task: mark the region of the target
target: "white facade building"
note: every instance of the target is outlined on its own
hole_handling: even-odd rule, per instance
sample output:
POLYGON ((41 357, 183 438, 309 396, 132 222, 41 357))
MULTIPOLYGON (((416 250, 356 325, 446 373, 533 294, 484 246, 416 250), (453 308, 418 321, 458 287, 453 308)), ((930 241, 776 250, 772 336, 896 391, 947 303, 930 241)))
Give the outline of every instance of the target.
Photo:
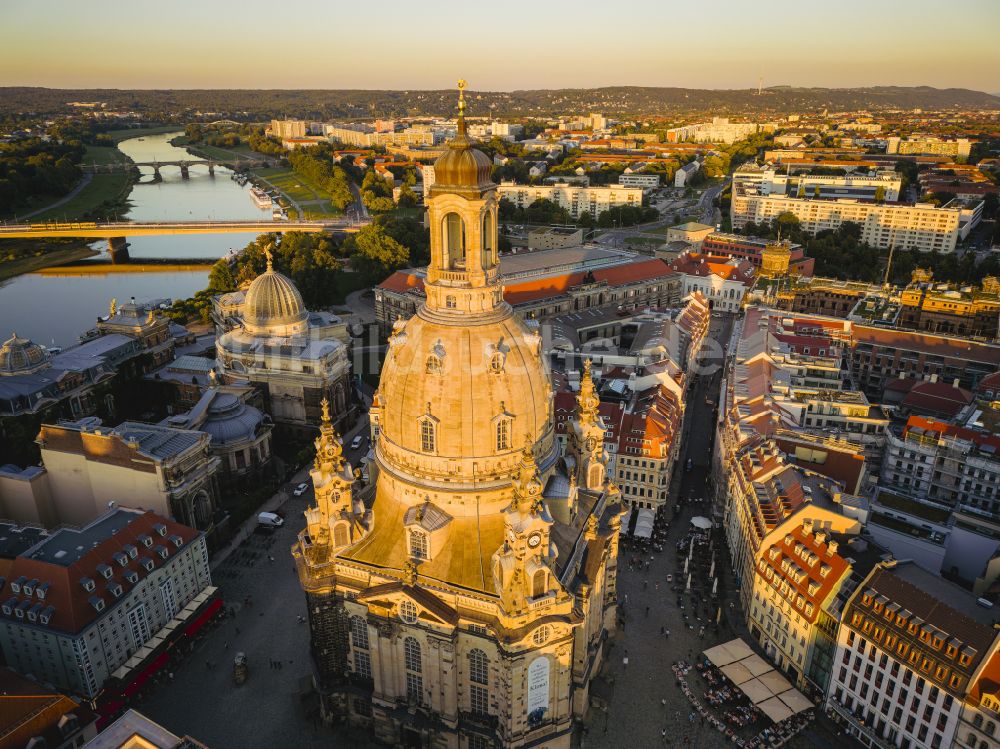
POLYGON ((498 188, 498 197, 509 201, 521 208, 527 208, 537 200, 546 199, 569 211, 573 218, 578 218, 582 212, 588 212, 596 218, 600 213, 613 207, 624 206, 640 207, 642 204, 643 188, 616 185, 585 187, 563 183, 557 183, 550 185, 521 185, 510 182, 503 182, 498 188))

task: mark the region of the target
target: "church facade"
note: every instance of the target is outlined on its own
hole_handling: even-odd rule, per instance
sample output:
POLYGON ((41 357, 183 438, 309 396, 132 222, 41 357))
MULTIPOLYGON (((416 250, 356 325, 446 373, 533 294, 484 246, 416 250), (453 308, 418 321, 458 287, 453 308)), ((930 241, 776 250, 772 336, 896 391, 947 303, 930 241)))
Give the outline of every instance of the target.
POLYGON ((597 398, 588 371, 580 390, 574 422, 564 452, 555 438, 552 383, 542 356, 540 335, 514 315, 498 279, 496 186, 490 180, 490 162, 467 138, 460 95, 458 135, 435 165, 436 181, 427 199, 431 229, 431 256, 424 303, 412 319, 395 324, 371 416, 378 425, 373 471, 374 491, 362 502, 325 407, 312 477, 316 500, 292 552, 307 600, 314 671, 325 718, 368 727, 378 741, 394 745, 456 749, 492 747, 570 747, 573 723, 588 710, 590 682, 597 672, 615 619, 620 493, 608 477, 597 398))

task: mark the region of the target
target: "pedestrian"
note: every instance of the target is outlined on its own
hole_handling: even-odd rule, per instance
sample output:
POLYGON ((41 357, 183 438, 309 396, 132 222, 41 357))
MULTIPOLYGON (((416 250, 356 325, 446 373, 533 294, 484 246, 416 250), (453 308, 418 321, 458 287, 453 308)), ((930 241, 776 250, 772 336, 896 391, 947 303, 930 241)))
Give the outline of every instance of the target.
POLYGON ((224 649, 228 651, 229 643, 227 640, 224 645, 224 649))
POLYGON ((664 635, 665 631, 665 627, 661 625, 660 632, 661 635, 664 635))
POLYGON ((627 669, 628 663, 629 663, 629 659, 627 655, 623 657, 623 668, 627 669))
POLYGON ((650 611, 650 606, 647 605, 645 611, 645 616, 648 618, 650 611))

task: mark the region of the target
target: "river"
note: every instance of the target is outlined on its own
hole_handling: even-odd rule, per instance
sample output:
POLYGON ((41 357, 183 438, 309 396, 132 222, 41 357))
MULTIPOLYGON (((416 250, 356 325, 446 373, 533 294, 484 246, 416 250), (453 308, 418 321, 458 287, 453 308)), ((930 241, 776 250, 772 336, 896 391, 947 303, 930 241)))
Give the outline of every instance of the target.
MULTIPOLYGON (((76 342, 78 335, 92 326, 98 315, 106 314, 111 298, 123 303, 133 296, 139 301, 155 298, 186 298, 207 285, 208 269, 193 271, 98 272, 83 274, 33 273, 16 277, 0 284, 0 342, 14 331, 43 345, 66 346, 76 342)), ((204 167, 193 167, 187 180, 182 179, 179 167, 161 167, 162 182, 152 182, 152 170, 144 168, 140 182, 134 185, 129 198, 130 208, 123 218, 139 221, 168 220, 209 220, 270 219, 270 210, 257 209, 248 193, 248 187, 241 187, 231 179, 229 170, 217 168, 212 178, 204 167)), ((133 259, 150 258, 217 258, 244 246, 253 239, 253 234, 174 235, 130 238, 129 254, 133 259)), ((179 133, 135 137, 121 142, 118 148, 136 162, 196 159, 183 149, 170 145, 169 141, 179 133)), ((103 251, 107 244, 102 241, 92 246, 103 251)))

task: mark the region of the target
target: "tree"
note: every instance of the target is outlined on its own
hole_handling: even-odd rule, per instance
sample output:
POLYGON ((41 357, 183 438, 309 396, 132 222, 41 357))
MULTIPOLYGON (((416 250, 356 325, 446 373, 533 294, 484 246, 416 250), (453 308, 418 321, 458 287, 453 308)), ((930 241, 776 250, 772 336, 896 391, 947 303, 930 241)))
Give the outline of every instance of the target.
POLYGON ((877 203, 883 203, 885 199, 885 190, 884 186, 877 186, 875 193, 874 198, 877 203))
POLYGON ((237 287, 236 280, 228 260, 223 258, 215 263, 212 267, 209 274, 209 282, 208 289, 217 292, 227 292, 234 291, 237 287))
POLYGON ((378 222, 373 222, 359 231, 352 239, 353 253, 352 262, 357 269, 375 282, 380 281, 394 271, 410 264, 410 254, 407 248, 387 233, 384 226, 378 222))
POLYGON ((404 183, 401 187, 397 203, 400 208, 411 208, 415 206, 417 201, 415 194, 408 184, 404 183))

